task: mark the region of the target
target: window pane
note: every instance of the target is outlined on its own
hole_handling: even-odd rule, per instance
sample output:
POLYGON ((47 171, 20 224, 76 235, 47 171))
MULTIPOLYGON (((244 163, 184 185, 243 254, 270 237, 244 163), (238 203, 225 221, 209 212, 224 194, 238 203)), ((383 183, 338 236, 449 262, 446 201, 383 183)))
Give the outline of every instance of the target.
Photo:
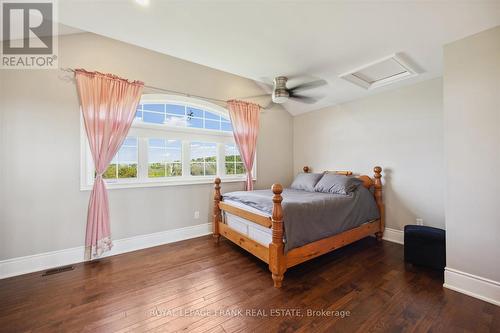
POLYGON ((219 121, 209 120, 205 120, 205 128, 207 129, 216 130, 220 130, 220 123, 219 121))
POLYGON ((203 118, 204 117, 203 112, 203 110, 191 107, 187 107, 187 115, 188 117, 192 117, 203 118))
POLYGON ((189 119, 188 117, 187 124, 188 122, 188 127, 197 128, 203 128, 203 120, 201 119, 195 118, 189 119))
POLYGON ((166 107, 166 113, 169 114, 185 116, 185 107, 182 105, 178 105, 166 104, 165 109, 166 107))
POLYGON ((231 162, 235 163, 237 162, 241 162, 241 158, 238 150, 236 145, 234 144, 226 144, 225 147, 225 161, 227 162, 231 162))
POLYGON ((182 176, 182 165, 179 163, 167 163, 166 166, 166 175, 167 177, 178 176, 182 176))
POLYGON ((118 178, 136 178, 137 176, 137 164, 119 164, 118 174, 118 178))
POLYGON ((187 122, 186 117, 182 116, 175 116, 169 115, 167 114, 166 118, 166 122, 164 122, 168 125, 173 126, 187 127, 187 122))
POLYGON ((216 162, 216 156, 209 156, 205 158, 205 161, 208 162, 216 162))
POLYGON ((164 104, 143 104, 143 110, 148 111, 153 111, 157 112, 162 113, 166 112, 165 111, 164 107, 165 108, 164 104))
POLYGON ((215 161, 216 157, 216 144, 214 143, 198 142, 191 142, 191 160, 192 162, 196 162, 201 161, 199 162, 208 161, 215 161))
POLYGON ((234 174, 235 172, 235 164, 232 162, 226 162, 225 165, 226 174, 229 175, 234 174))
POLYGON ((150 138, 148 142, 148 146, 151 148, 152 147, 163 148, 165 145, 165 139, 162 139, 150 138))
POLYGON ((161 124, 164 123, 165 118, 163 114, 148 112, 144 111, 143 114, 143 121, 145 122, 161 124))
POLYGON ((103 178, 107 179, 128 178, 136 178, 137 176, 138 151, 137 144, 137 137, 127 137, 124 141, 122 145, 103 175, 103 178))
POLYGON ((123 146, 127 146, 136 147, 137 145, 137 138, 135 137, 127 137, 124 141, 122 145, 123 148, 123 146))
POLYGON ((205 163, 205 175, 215 175, 216 173, 216 163, 205 163))
POLYGON ((191 171, 191 175, 197 176, 204 175, 216 175, 216 147, 217 147, 215 143, 197 142, 191 142, 190 147, 191 171))
POLYGON ((225 162, 226 174, 230 175, 243 174, 245 173, 245 169, 243 164, 238 150, 236 144, 225 144, 225 162))
POLYGON ((225 144, 225 160, 228 161, 235 161, 235 156, 238 155, 239 155, 235 144, 225 144))
POLYGON ((190 147, 190 158, 191 162, 203 162, 204 160, 204 152, 203 143, 195 142, 191 142, 190 147))
POLYGON ((205 118, 207 119, 216 120, 220 120, 221 116, 207 111, 205 111, 205 118))
POLYGON ((222 122, 221 125, 221 130, 224 131, 232 132, 232 128, 231 123, 227 122, 222 122))
POLYGON ((235 174, 245 174, 246 172, 245 168, 243 164, 244 163, 236 163, 235 166, 235 174))
POLYGON ((182 144, 180 140, 173 140, 150 138, 148 141, 148 176, 152 178, 158 177, 182 176, 182 144))
POLYGON ((135 117, 138 118, 142 118, 142 106, 140 103, 137 108, 135 117))
POLYGON ((148 163, 165 163, 165 158, 166 152, 164 148, 151 147, 151 145, 148 150, 148 163))
POLYGON ((165 157, 165 162, 170 163, 182 163, 181 156, 182 155, 181 152, 180 141, 179 143, 179 147, 171 148, 170 148, 167 146, 165 157))
POLYGON ((192 163, 191 166, 191 175, 196 176, 204 175, 204 164, 202 163, 192 163))
POLYGON ((122 146, 119 151, 118 154, 118 162, 121 163, 125 163, 129 164, 133 163, 137 163, 137 147, 126 146, 122 146))
POLYGON ((163 163, 149 163, 148 172, 148 177, 152 178, 161 177, 165 177, 166 173, 165 166, 163 163))
POLYGON ((105 172, 104 171, 103 178, 106 179, 114 179, 117 177, 116 172, 116 164, 110 164, 105 172))

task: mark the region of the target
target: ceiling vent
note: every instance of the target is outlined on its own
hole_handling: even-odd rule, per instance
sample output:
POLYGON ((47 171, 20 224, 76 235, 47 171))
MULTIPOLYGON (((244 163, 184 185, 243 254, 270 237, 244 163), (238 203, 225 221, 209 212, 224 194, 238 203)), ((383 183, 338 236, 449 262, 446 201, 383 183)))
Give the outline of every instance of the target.
POLYGON ((372 89, 393 83, 401 80, 410 78, 418 75, 417 70, 409 64, 407 60, 404 60, 402 54, 394 54, 377 61, 361 67, 339 76, 339 77, 366 89, 372 89))

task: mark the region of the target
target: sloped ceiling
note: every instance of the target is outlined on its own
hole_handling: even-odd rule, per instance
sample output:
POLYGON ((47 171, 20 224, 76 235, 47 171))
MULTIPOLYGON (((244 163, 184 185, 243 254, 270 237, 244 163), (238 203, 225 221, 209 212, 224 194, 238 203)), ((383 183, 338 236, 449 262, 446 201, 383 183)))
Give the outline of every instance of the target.
MULTIPOLYGON (((291 114, 295 115, 348 101, 441 75, 443 66, 442 59, 442 45, 500 24, 500 1, 401 1, 397 2, 357 1, 170 1, 150 0, 150 5, 145 7, 139 5, 133 0, 110 1, 66 0, 59 2, 59 18, 62 23, 83 30, 88 31, 259 81, 279 75, 287 75, 296 77, 290 84, 320 78, 329 81, 327 86, 311 91, 312 95, 324 97, 317 103, 312 105, 288 102, 283 105, 291 114), (338 78, 338 75, 396 52, 402 52, 424 72, 417 77, 388 86, 368 91, 338 78)), ((256 100, 263 105, 265 100, 256 100)))

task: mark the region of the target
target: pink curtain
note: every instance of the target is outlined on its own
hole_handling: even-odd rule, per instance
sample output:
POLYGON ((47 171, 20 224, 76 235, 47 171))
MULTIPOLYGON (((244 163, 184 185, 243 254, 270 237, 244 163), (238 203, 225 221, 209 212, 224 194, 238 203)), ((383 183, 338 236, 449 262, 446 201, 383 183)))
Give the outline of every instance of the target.
POLYGON ((75 73, 76 83, 87 136, 94 163, 96 174, 93 189, 90 196, 87 219, 86 236, 86 252, 92 258, 99 256, 104 252, 110 250, 112 246, 110 231, 109 208, 107 190, 102 176, 111 161, 121 146, 126 137, 134 118, 144 84, 138 81, 131 82, 113 75, 96 72, 88 72, 79 68, 75 73))
POLYGON ((255 157, 258 133, 259 129, 259 122, 260 106, 256 104, 242 101, 231 100, 227 102, 228 104, 229 112, 232 124, 234 137, 247 172, 246 190, 248 191, 253 190, 252 171, 255 157))

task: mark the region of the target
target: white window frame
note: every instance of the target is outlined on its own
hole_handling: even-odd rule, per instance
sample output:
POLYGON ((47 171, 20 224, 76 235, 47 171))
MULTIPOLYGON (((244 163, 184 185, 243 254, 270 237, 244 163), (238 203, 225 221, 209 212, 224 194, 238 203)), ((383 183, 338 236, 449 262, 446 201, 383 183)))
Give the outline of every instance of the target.
MULTIPOLYGON (((239 182, 246 181, 246 174, 240 175, 225 175, 225 153, 224 144, 235 144, 232 132, 227 132, 220 130, 214 130, 172 126, 163 124, 146 123, 136 118, 127 136, 138 137, 138 163, 137 178, 105 179, 108 189, 171 186, 201 184, 211 184, 217 176, 224 182, 239 182), (161 138, 169 140, 180 140, 182 144, 182 176, 150 178, 148 176, 148 138, 161 138), (203 142, 212 142, 217 144, 217 174, 208 176, 191 176, 190 171, 190 141, 203 142)), ((144 94, 140 103, 183 104, 188 106, 202 109, 229 118, 228 110, 215 104, 202 100, 181 96, 158 94, 144 94)), ((95 171, 82 117, 80 117, 80 142, 81 146, 80 189, 83 191, 92 190, 95 171)), ((257 179, 256 169, 257 157, 252 171, 253 179, 257 179)))

